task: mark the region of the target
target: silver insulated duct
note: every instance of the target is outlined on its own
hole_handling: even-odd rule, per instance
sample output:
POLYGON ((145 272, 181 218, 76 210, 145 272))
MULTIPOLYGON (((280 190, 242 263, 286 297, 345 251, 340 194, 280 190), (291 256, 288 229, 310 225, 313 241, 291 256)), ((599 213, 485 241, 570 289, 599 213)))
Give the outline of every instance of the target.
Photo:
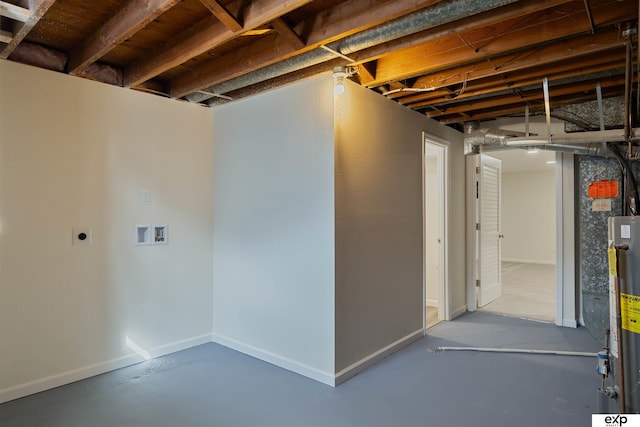
MULTIPOLYGON (((481 153, 481 146, 493 149, 501 148, 527 148, 532 147, 543 150, 595 156, 607 156, 606 142, 624 142, 626 138, 622 130, 597 131, 545 136, 528 136, 522 132, 497 129, 479 128, 478 122, 467 122, 464 128, 465 155, 481 153)), ((638 157, 640 147, 633 147, 631 154, 625 152, 626 157, 638 157)), ((639 129, 634 129, 632 133, 632 139, 637 139, 640 134, 639 129)))
MULTIPOLYGON (((353 35, 327 45, 330 49, 343 55, 347 55, 374 46, 407 36, 464 18, 516 2, 518 0, 452 0, 440 2, 434 5, 379 26, 353 35)), ((215 96, 220 95, 283 75, 337 58, 334 54, 324 49, 315 49, 283 61, 209 87, 185 97, 189 102, 202 102, 215 96)))

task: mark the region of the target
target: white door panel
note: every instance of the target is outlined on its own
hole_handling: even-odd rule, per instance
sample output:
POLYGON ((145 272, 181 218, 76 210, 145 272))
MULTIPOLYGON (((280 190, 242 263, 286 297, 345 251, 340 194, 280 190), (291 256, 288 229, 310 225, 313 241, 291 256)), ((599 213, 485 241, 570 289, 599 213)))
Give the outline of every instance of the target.
POLYGON ((501 161, 486 155, 479 155, 478 192, 478 202, 479 226, 478 237, 479 241, 478 248, 478 275, 479 281, 478 306, 482 307, 500 297, 502 293, 501 276, 501 250, 500 246, 501 232, 501 161))

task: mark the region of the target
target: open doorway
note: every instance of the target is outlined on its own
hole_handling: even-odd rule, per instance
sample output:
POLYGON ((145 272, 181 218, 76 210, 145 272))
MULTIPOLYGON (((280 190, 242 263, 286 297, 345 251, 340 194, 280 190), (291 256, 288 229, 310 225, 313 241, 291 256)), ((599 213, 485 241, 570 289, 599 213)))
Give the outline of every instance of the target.
POLYGON ((425 137, 424 142, 425 149, 424 170, 424 275, 425 286, 424 295, 425 330, 430 327, 447 318, 447 248, 448 237, 447 228, 448 148, 447 144, 425 137))
POLYGON ((501 296, 479 309, 506 315, 553 323, 556 317, 556 181, 555 165, 556 154, 550 151, 522 150, 508 150, 488 153, 491 157, 501 160, 502 167, 501 204, 501 261, 500 265, 502 290, 501 296))

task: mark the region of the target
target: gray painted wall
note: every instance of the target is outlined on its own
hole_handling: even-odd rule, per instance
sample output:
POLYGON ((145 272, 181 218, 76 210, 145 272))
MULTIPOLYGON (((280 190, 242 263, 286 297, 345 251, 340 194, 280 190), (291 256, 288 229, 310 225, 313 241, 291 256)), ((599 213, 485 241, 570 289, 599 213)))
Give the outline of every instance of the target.
POLYGON ((407 120, 408 110, 354 84, 348 86, 348 92, 337 100, 335 138, 336 211, 336 367, 338 371, 422 328, 423 292, 422 195, 422 117, 409 114, 415 120, 407 120))
MULTIPOLYGON (((346 93, 336 100, 335 162, 336 184, 336 370, 340 371, 377 351, 422 329, 423 321, 423 295, 422 134, 428 127, 428 119, 355 84, 348 84, 346 93)), ((464 272, 458 285, 464 295, 464 272)), ((464 221, 464 209, 458 217, 464 221)), ((465 253, 463 244, 458 254, 465 253)))
POLYGON ((214 266, 213 328, 215 340, 253 355, 325 381, 331 381, 334 371, 334 239, 333 90, 331 77, 311 80, 216 108, 213 112, 214 133, 214 266))

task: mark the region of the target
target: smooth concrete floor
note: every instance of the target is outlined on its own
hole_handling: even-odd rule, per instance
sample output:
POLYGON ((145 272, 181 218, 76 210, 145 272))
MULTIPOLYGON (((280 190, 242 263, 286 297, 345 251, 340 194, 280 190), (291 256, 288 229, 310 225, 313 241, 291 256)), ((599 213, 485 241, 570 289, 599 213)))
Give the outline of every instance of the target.
POLYGON ((387 427, 418 426, 546 426, 591 426, 591 414, 596 411, 596 390, 599 380, 595 372, 596 358, 587 357, 501 353, 484 353, 473 351, 433 351, 438 346, 495 347, 598 352, 600 346, 584 328, 571 329, 483 312, 466 313, 452 322, 442 322, 430 329, 428 335, 336 388, 327 386, 216 344, 207 344, 0 405, 0 427, 72 426, 210 426, 323 426, 383 426, 387 427))

